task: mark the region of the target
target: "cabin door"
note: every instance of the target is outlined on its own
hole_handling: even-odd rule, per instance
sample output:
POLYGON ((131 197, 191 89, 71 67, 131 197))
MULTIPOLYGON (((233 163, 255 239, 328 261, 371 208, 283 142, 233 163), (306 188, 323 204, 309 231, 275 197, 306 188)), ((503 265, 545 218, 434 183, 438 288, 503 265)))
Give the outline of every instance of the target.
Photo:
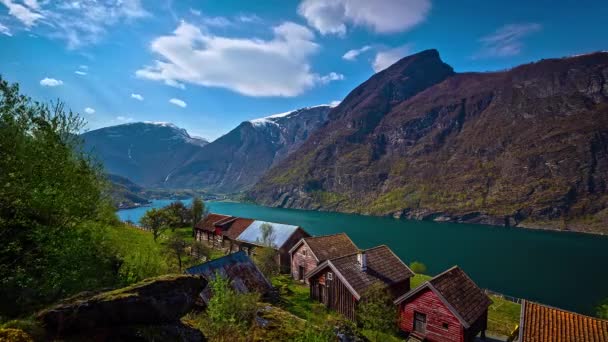
POLYGON ((299 266, 298 269, 298 280, 303 281, 304 279, 304 268, 303 266, 299 266))
POLYGON ((324 303, 325 296, 324 289, 325 291, 325 286, 321 284, 318 284, 318 294, 319 294, 318 298, 320 303, 324 303))
POLYGON ((426 332, 426 315, 415 311, 414 316, 414 331, 419 333, 421 334, 425 334, 426 332))

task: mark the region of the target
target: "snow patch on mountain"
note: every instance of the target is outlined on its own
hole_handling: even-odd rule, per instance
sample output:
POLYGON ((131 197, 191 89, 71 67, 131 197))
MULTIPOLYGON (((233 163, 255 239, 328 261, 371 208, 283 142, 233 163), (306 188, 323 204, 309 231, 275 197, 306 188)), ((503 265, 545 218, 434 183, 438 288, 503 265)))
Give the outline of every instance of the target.
POLYGON ((280 125, 276 122, 278 118, 279 119, 298 115, 300 113, 307 110, 322 107, 335 107, 334 103, 330 104, 325 104, 307 107, 295 110, 274 114, 264 117, 256 119, 250 120, 249 121, 254 127, 258 127, 265 126, 270 124, 278 126, 280 125))

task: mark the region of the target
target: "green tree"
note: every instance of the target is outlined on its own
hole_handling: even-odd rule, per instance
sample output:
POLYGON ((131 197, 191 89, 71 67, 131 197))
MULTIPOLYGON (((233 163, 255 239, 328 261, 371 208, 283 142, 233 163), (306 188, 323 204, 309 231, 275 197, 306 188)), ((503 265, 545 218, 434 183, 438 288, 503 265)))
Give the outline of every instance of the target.
POLYGON ((608 319, 608 298, 606 298, 600 302, 596 307, 596 316, 603 319, 608 319))
POLYGON ((259 247, 255 249, 254 257, 253 259, 256 264, 262 273, 269 279, 274 276, 278 275, 280 271, 279 265, 277 261, 278 255, 278 251, 272 248, 268 247, 259 247))
POLYGON ((85 289, 111 285, 115 280, 116 259, 104 249, 103 228, 90 222, 116 223, 117 219, 108 198, 104 197, 106 186, 100 165, 91 160, 83 150, 78 134, 85 124, 78 115, 64 110, 63 104, 59 103, 49 105, 31 101, 28 97, 20 94, 18 84, 11 85, 0 77, 0 242, 0 316, 12 316, 24 313, 57 299, 85 289))
POLYGON ((172 255, 176 262, 177 262, 179 274, 182 272, 182 262, 185 255, 186 242, 178 236, 174 235, 171 235, 168 240, 165 246, 170 255, 172 255))
POLYGON ((170 204, 163 209, 168 213, 169 220, 168 224, 173 231, 176 228, 180 228, 185 226, 191 222, 191 210, 180 201, 175 201, 170 204))
POLYGON ((200 220, 205 218, 208 214, 208 209, 203 201, 200 196, 195 196, 193 199, 191 207, 191 212, 192 226, 194 227, 200 220))
POLYGON ((168 227, 171 219, 166 210, 153 208, 147 211, 141 219, 140 221, 144 228, 151 231, 155 242, 158 238, 168 227))
POLYGON ((382 285, 378 284, 374 284, 363 293, 362 298, 357 308, 357 321, 363 328, 371 331, 375 341, 379 340, 379 334, 385 332, 391 331, 396 327, 397 310, 390 296, 382 285))
POLYGON ((212 252, 211 248, 199 241, 193 241, 191 245, 191 255, 199 259, 209 260, 212 252))
POLYGON ((410 264, 410 268, 414 273, 419 274, 426 274, 427 270, 427 268, 425 264, 421 262, 417 261, 415 261, 410 264))
POLYGON ((272 248, 276 248, 275 240, 276 238, 276 234, 272 225, 272 224, 267 223, 263 223, 260 227, 261 237, 256 239, 256 242, 261 245, 264 246, 272 248))

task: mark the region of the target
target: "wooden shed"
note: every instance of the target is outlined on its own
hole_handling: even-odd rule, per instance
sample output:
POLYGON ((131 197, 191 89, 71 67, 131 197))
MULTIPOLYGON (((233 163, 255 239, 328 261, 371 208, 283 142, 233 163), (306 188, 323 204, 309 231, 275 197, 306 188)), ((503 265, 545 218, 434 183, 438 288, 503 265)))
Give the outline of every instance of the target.
POLYGON ((487 315, 491 300, 459 267, 455 266, 440 274, 394 301, 399 307, 399 328, 407 334, 422 341, 436 342, 465 342, 474 341, 475 337, 480 333, 484 336, 487 325, 487 315))
POLYGON ((342 314, 350 320, 356 320, 356 307, 367 289, 376 283, 383 286, 394 299, 410 290, 410 279, 414 274, 387 246, 383 245, 355 253, 325 261, 305 276, 310 285, 310 295, 312 300, 317 301, 342 314))

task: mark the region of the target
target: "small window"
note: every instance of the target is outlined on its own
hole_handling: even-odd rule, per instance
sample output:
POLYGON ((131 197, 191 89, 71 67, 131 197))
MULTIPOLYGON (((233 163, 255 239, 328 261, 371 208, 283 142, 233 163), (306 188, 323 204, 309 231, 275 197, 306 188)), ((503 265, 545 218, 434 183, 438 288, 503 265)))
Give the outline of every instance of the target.
POLYGON ((327 280, 333 280, 333 274, 332 272, 328 272, 327 275, 327 280))
POLYGON ((443 323, 442 325, 443 329, 448 330, 449 326, 449 324, 447 323, 443 323))
POLYGON ((303 255, 306 256, 307 256, 307 250, 305 249, 303 249, 302 252, 303 255))

